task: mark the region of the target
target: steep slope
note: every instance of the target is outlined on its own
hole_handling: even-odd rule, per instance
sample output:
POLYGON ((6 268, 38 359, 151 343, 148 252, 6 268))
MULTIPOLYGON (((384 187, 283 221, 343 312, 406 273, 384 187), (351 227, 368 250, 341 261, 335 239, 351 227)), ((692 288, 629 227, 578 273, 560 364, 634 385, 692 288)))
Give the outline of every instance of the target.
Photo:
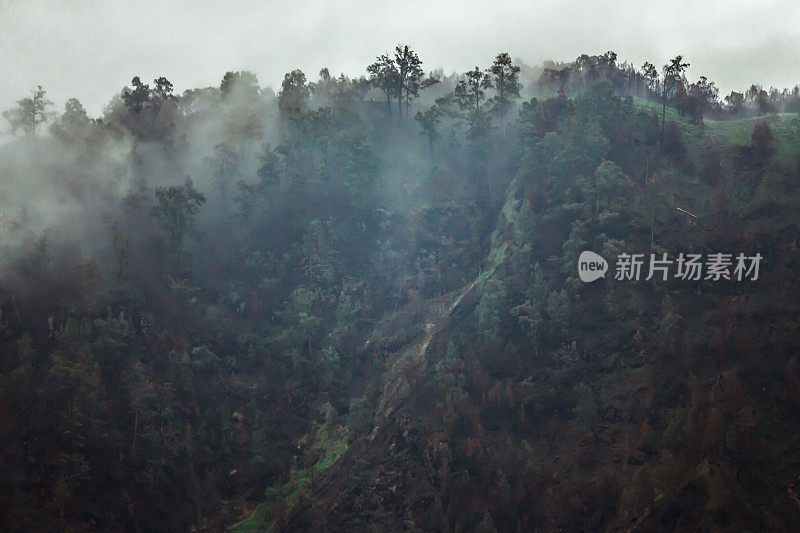
MULTIPOLYGON (((392 530, 642 530, 666 529, 717 530, 735 526, 753 529, 795 529, 800 523, 800 503, 798 499, 800 422, 797 416, 799 307, 797 196, 778 193, 791 185, 793 169, 781 155, 767 168, 742 166, 739 139, 727 135, 735 125, 708 125, 725 169, 733 169, 720 183, 707 178, 701 165, 686 163, 707 158, 701 149, 665 152, 653 177, 633 180, 619 170, 631 166, 591 155, 614 133, 593 137, 592 125, 580 131, 561 128, 556 135, 572 139, 562 146, 555 136, 537 141, 548 146, 539 160, 534 146, 511 188, 492 238, 485 273, 443 302, 433 301, 386 318, 362 354, 384 361, 368 396, 369 415, 350 428, 351 443, 334 463, 315 475, 301 492, 253 529, 306 530, 386 528, 392 530), (623 251, 668 253, 761 252, 766 259, 757 281, 620 281, 613 278, 614 258, 623 251), (587 286, 577 281, 576 254, 583 248, 599 251, 613 263, 608 278, 587 286), (369 347, 399 328, 412 332, 386 356, 371 352, 369 347), (743 190, 743 183, 764 171, 784 177, 743 190), (562 169, 554 166, 562 151, 578 163, 562 169), (590 186, 584 182, 581 157, 586 157, 590 186), (719 190, 729 194, 720 208, 719 190), (446 310, 432 315, 432 305, 446 310)), ((788 128, 778 141, 795 151, 797 139, 788 128)), ((690 138, 684 132, 677 137, 678 148, 690 138)))

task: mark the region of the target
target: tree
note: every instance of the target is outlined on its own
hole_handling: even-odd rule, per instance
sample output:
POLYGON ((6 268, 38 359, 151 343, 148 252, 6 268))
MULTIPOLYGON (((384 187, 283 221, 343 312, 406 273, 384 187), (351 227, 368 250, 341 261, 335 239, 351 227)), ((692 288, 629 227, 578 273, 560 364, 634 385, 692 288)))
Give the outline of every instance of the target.
POLYGON ((520 67, 512 64, 511 58, 508 53, 504 52, 497 55, 492 66, 487 71, 492 75, 493 81, 493 85, 497 92, 496 96, 492 100, 492 111, 500 117, 502 123, 515 98, 519 98, 520 94, 521 84, 519 78, 520 67))
POLYGON ((238 72, 227 71, 220 84, 220 88, 223 98, 237 97, 246 100, 254 100, 258 95, 260 89, 256 75, 248 71, 236 71, 238 72))
POLYGON ((352 127, 339 132, 334 139, 334 145, 337 160, 341 162, 341 170, 342 182, 354 209, 349 210, 351 214, 358 216, 361 207, 367 204, 366 199, 370 192, 378 170, 378 166, 372 146, 363 127, 352 127))
POLYGON ((177 99, 173 94, 173 87, 171 82, 166 78, 162 76, 154 80, 154 89, 142 81, 138 75, 131 80, 132 87, 123 87, 121 97, 127 112, 127 117, 123 118, 124 123, 136 137, 149 140, 160 140, 165 148, 170 147, 173 140, 172 136, 175 131, 177 115, 177 99))
POLYGON ((152 97, 159 101, 165 101, 173 98, 173 85, 166 77, 162 76, 154 80, 154 87, 152 91, 152 97))
POLYGON ((333 247, 330 224, 316 219, 310 221, 302 240, 297 243, 298 252, 302 253, 302 264, 306 285, 313 296, 316 289, 328 289, 334 280, 335 272, 335 260, 336 252, 333 247))
POLYGON ((259 162, 259 166, 257 170, 257 175, 261 189, 266 191, 275 188, 279 183, 280 163, 279 158, 271 148, 270 144, 266 143, 262 147, 262 151, 258 158, 259 162))
POLYGON ((617 71, 617 54, 612 51, 608 51, 597 58, 597 63, 603 75, 613 84, 614 80, 614 76, 617 71))
POLYGON ((659 78, 657 70, 655 66, 649 62, 645 62, 642 67, 642 78, 644 81, 644 85, 649 92, 657 95, 659 86, 659 78))
POLYGON ((66 101, 64 113, 51 125, 50 130, 53 135, 63 141, 68 142, 74 139, 82 136, 93 122, 88 116, 85 109, 79 100, 75 98, 71 98, 66 101))
POLYGON ((539 86, 552 90, 557 90, 558 94, 566 93, 571 78, 576 67, 567 66, 560 69, 549 68, 545 68, 538 81, 539 86))
POLYGON ((487 347, 497 349, 500 347, 502 340, 500 329, 502 324, 502 311, 506 301, 507 293, 505 283, 501 280, 494 277, 489 277, 479 286, 477 291, 479 296, 478 302, 475 308, 475 312, 478 324, 478 330, 487 347))
POLYGON ((482 178, 488 173, 488 138, 491 128, 491 124, 486 107, 486 90, 492 88, 492 82, 490 76, 482 71, 476 66, 473 70, 466 72, 458 82, 454 91, 454 97, 460 110, 466 115, 466 121, 468 128, 467 134, 470 144, 473 160, 476 199, 480 200, 483 195, 481 191, 482 178))
POLYGON ((120 228, 119 222, 115 220, 111 225, 111 235, 114 255, 115 271, 116 278, 120 281, 124 279, 129 265, 130 245, 130 240, 120 228))
POLYGON ((684 98, 683 109, 689 113, 693 123, 700 123, 705 113, 710 109, 716 106, 719 92, 714 82, 709 82, 705 76, 701 76, 698 82, 691 84, 684 98))
POLYGON ((278 97, 279 97, 279 108, 284 115, 291 117, 298 115, 306 106, 307 101, 310 95, 310 90, 306 82, 306 77, 302 70, 297 69, 285 74, 278 97))
POLYGON ((434 147, 435 142, 439 139, 440 135, 438 129, 441 119, 442 109, 436 103, 423 112, 419 111, 418 110, 413 119, 419 123, 421 130, 420 134, 426 136, 430 145, 431 155, 433 155, 434 147))
POLYGON ((213 147, 214 155, 202 158, 204 165, 208 168, 211 175, 216 184, 223 199, 227 197, 229 184, 234 182, 236 177, 239 173, 241 164, 239 156, 224 142, 213 147))
POLYGON ((749 106, 757 110, 760 115, 771 111, 771 106, 768 93, 763 88, 761 85, 754 84, 745 92, 745 99, 749 106))
MULTIPOLYGON (((539 328, 545 321, 544 314, 547 301, 546 294, 546 286, 539 263, 535 263, 532 274, 531 281, 524 294, 524 302, 511 310, 511 314, 516 317, 523 329, 532 339, 535 353, 538 355, 539 335, 539 328)), ((524 216, 528 217, 533 214, 527 201, 523 204, 524 210, 520 211, 518 217, 524 216)), ((531 246, 527 241, 523 246, 521 251, 530 253, 531 246)))
POLYGON ((493 86, 490 76, 484 73, 476 66, 474 69, 465 73, 463 78, 459 80, 455 89, 454 93, 458 106, 464 111, 476 110, 482 106, 485 100, 485 91, 493 86))
POLYGON ((46 109, 54 104, 53 102, 46 98, 46 92, 41 86, 37 86, 37 88, 32 91, 31 96, 19 100, 15 108, 3 112, 3 117, 10 122, 12 135, 21 129, 25 135, 35 140, 37 132, 42 123, 46 123, 53 114, 46 109))
POLYGON ((386 95, 388 116, 391 117, 391 99, 396 93, 397 80, 399 73, 396 62, 385 54, 377 57, 375 62, 371 64, 367 67, 367 71, 370 75, 369 81, 375 87, 379 89, 386 95))
POLYGON ((205 196, 194 188, 191 178, 187 176, 182 186, 157 187, 155 193, 157 204, 151 209, 150 214, 156 218, 162 231, 167 235, 170 248, 175 254, 180 253, 186 234, 196 231, 194 219, 200 208, 206 201, 205 196))
MULTIPOLYGON (((276 193, 280 183, 281 166, 279 157, 267 142, 261 147, 261 152, 258 156, 259 165, 256 174, 258 181, 252 184, 248 183, 243 180, 237 182, 238 193, 234 199, 239 206, 240 213, 245 221, 249 220, 256 207, 261 207, 260 202, 264 201, 270 204, 276 199, 276 193)), ((266 211, 262 208, 261 213, 266 211)))
POLYGON ((370 88, 370 83, 366 78, 362 76, 356 79, 351 79, 341 73, 338 77, 332 76, 327 68, 323 68, 319 74, 319 80, 316 82, 309 83, 309 88, 316 101, 338 109, 348 109, 353 102, 362 100, 370 88))
POLYGON ((725 104, 727 111, 733 114, 739 114, 744 108, 744 101, 745 101, 743 93, 732 91, 729 95, 725 97, 725 104))
POLYGON ((463 78, 458 81, 454 94, 458 106, 466 115, 469 131, 468 136, 476 142, 484 138, 488 133, 490 126, 484 104, 486 99, 485 91, 493 87, 491 78, 476 66, 473 70, 465 73, 463 78))
POLYGON ((678 87, 682 82, 684 71, 691 65, 688 63, 682 63, 682 55, 678 55, 663 67, 662 102, 662 133, 665 123, 665 113, 667 100, 671 97, 673 93, 677 92, 678 87))
POLYGON ((407 110, 412 99, 418 97, 424 72, 421 68, 422 63, 417 54, 406 45, 398 45, 395 49, 395 55, 394 62, 397 68, 395 93, 398 99, 398 108, 399 120, 402 121, 402 105, 404 98, 407 110))
POLYGON ((131 83, 133 87, 132 89, 128 88, 123 89, 122 96, 123 101, 127 109, 131 112, 136 114, 140 113, 149 102, 151 93, 150 90, 149 85, 143 83, 139 76, 135 76, 131 83))
POLYGON ((276 340, 285 346, 285 354, 290 358, 295 370, 300 370, 310 362, 310 357, 313 351, 313 340, 320 333, 321 319, 313 313, 314 293, 310 290, 300 286, 292 292, 291 299, 285 302, 281 310, 276 312, 275 316, 280 327, 280 333, 276 336, 276 340))
POLYGON ((570 313, 569 296, 565 290, 558 290, 550 293, 547 299, 546 311, 550 321, 550 326, 553 331, 560 335, 568 326, 570 313))

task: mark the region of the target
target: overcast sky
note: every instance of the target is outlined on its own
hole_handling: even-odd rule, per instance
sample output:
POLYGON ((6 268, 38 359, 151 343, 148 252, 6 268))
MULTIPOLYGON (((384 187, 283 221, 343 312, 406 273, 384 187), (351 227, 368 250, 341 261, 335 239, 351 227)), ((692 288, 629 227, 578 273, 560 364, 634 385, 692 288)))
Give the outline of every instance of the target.
POLYGON ((448 2, 406 0, 391 2, 347 0, 329 1, 178 1, 0 0, 0 109, 6 109, 40 83, 60 108, 68 97, 78 97, 93 116, 100 113, 103 105, 137 74, 148 82, 160 75, 168 76, 179 92, 192 87, 217 85, 225 71, 247 69, 256 73, 262 85, 277 87, 285 71, 300 67, 313 79, 323 65, 334 71, 359 76, 374 56, 404 41, 418 51, 427 70, 440 66, 448 72, 490 63, 496 52, 504 51, 533 65, 546 59, 571 60, 583 53, 597 54, 610 49, 639 66, 646 59, 659 66, 679 52, 692 64, 687 75, 693 80, 703 74, 715 81, 724 93, 756 82, 783 87, 800 83, 800 4, 795 0, 661 1, 645 7, 645 0, 608 2, 589 0, 547 1, 463 0, 448 2))

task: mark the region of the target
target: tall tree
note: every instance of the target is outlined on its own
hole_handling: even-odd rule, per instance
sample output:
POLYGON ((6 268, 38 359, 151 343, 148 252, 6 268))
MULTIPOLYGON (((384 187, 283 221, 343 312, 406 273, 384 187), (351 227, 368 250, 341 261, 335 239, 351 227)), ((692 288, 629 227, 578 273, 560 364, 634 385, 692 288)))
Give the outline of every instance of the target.
POLYGON ((46 92, 41 86, 37 86, 37 88, 32 91, 31 96, 19 100, 16 107, 3 112, 3 117, 7 119, 11 126, 12 135, 21 129, 25 135, 35 140, 38 129, 42 124, 47 122, 54 113, 47 111, 48 107, 52 106, 53 102, 46 98, 46 92))
POLYGON ((482 107, 486 98, 485 91, 493 87, 490 76, 481 71, 477 65, 473 70, 466 72, 463 77, 459 80, 455 89, 454 94, 457 103, 463 111, 475 110, 482 107))
POLYGON ((663 67, 662 100, 662 133, 665 125, 665 113, 667 100, 671 97, 673 93, 677 92, 678 87, 682 82, 684 71, 691 65, 688 63, 683 63, 682 55, 678 55, 663 67))
POLYGON ((434 146, 440 135, 438 130, 438 126, 441 121, 442 109, 435 103, 424 112, 418 111, 413 118, 419 123, 421 130, 420 134, 426 136, 429 142, 431 154, 433 156, 434 146))
POLYGON ((310 95, 310 90, 306 82, 306 77, 302 70, 297 69, 285 74, 278 97, 279 97, 279 109, 287 116, 292 117, 300 113, 305 107, 310 95))
POLYGON ((367 67, 367 71, 370 75, 369 79, 373 86, 379 89, 386 95, 387 101, 387 109, 389 117, 391 117, 391 99, 396 94, 397 80, 399 74, 397 66, 393 59, 384 54, 376 58, 376 61, 367 67))
POLYGON ((417 54, 406 45, 398 45, 395 49, 395 53, 394 62, 396 66, 397 74, 395 77, 395 94, 398 100, 398 110, 399 120, 402 121, 402 106, 404 99, 407 110, 412 99, 418 97, 424 74, 424 72, 421 67, 422 63, 417 54))
POLYGON ((167 236, 171 251, 179 257, 184 254, 182 249, 184 239, 187 233, 193 233, 195 229, 195 218, 200 208, 206 201, 205 196, 194 188, 191 178, 186 177, 184 184, 180 186, 156 187, 155 192, 157 203, 150 212, 157 220, 161 229, 167 236))
POLYGON ((465 113, 468 129, 467 136, 470 142, 475 182, 475 194, 478 201, 483 195, 481 189, 482 178, 487 174, 488 154, 488 136, 491 129, 491 125, 488 113, 486 109, 486 90, 492 87, 491 77, 476 66, 473 70, 466 72, 458 82, 454 91, 454 96, 460 110, 465 113))
POLYGON ((466 72, 463 78, 459 80, 454 91, 454 95, 459 108, 466 113, 466 117, 469 128, 469 136, 474 140, 488 132, 489 124, 485 107, 486 95, 486 90, 492 88, 493 84, 489 75, 483 72, 476 66, 473 70, 466 72))
POLYGON ((508 53, 504 52, 497 55, 492 66, 487 70, 491 75, 493 79, 493 85, 497 92, 496 96, 492 100, 492 111, 499 116, 502 123, 515 98, 520 98, 521 83, 519 81, 519 75, 521 68, 513 63, 508 53))
POLYGON ((131 83, 133 87, 132 89, 127 87, 122 91, 122 98, 127 109, 131 112, 136 114, 140 113, 149 102, 151 94, 149 85, 142 82, 139 76, 135 76, 131 83))
POLYGON ((641 69, 642 78, 646 89, 651 93, 658 94, 659 77, 658 72, 655 66, 649 62, 645 62, 641 69))

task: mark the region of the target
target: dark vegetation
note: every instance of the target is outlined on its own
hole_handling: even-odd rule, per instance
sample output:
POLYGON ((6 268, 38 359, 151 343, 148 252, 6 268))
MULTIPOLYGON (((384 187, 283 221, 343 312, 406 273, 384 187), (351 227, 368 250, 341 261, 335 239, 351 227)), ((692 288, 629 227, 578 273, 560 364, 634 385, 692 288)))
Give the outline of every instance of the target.
POLYGON ((501 531, 566 530, 792 530, 800 527, 800 405, 798 235, 800 96, 753 87, 720 100, 712 81, 688 82, 680 55, 663 68, 619 66, 612 52, 534 71, 500 53, 492 66, 452 76, 425 72, 415 51, 402 45, 367 68, 368 78, 333 77, 325 68, 313 83, 299 70, 287 73, 277 96, 248 72, 227 72, 219 86, 177 94, 163 76, 148 85, 137 77, 94 120, 74 98, 56 118, 41 87, 4 116, 26 137, 1 148, 0 290, 0 528, 4 530, 220 530, 233 525, 243 531, 403 529, 501 531), (758 281, 578 281, 575 261, 585 248, 602 253, 759 252, 765 258, 758 281))

